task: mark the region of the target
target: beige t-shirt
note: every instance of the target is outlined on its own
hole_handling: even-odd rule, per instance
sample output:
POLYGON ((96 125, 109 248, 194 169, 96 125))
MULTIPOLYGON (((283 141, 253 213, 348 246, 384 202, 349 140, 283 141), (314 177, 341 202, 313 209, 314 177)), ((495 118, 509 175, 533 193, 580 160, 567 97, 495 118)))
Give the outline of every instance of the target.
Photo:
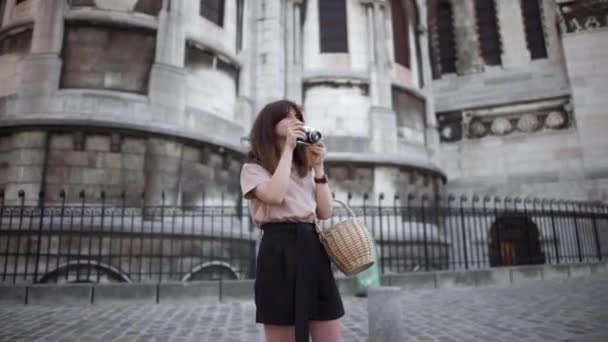
POLYGON ((259 185, 271 179, 272 175, 266 169, 259 165, 254 163, 245 163, 242 168, 240 178, 241 188, 245 198, 249 200, 249 210, 252 218, 255 225, 260 226, 264 223, 271 222, 303 222, 314 223, 316 219, 316 208, 315 185, 312 173, 302 178, 301 178, 295 169, 292 169, 290 180, 284 201, 280 204, 274 205, 266 203, 258 199, 255 195, 254 189, 259 185))

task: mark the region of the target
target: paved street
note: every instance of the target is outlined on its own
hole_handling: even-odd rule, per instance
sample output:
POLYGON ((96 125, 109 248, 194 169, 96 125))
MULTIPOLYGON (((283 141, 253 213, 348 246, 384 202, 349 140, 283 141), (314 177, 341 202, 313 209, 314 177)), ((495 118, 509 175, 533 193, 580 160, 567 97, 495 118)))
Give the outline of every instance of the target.
MULTIPOLYGON (((589 278, 570 279, 559 282, 538 282, 504 288, 490 288, 412 291, 404 294, 402 298, 406 314, 404 324, 408 334, 407 341, 564 341, 572 337, 577 338, 592 334, 608 334, 608 274, 589 278)), ((263 341, 262 327, 252 323, 254 318, 254 306, 252 302, 211 305, 128 305, 75 307, 9 306, 0 306, 0 341, 179 341, 248 342, 263 341)), ((341 320, 344 342, 367 341, 366 299, 348 297, 345 301, 347 316, 341 320)))

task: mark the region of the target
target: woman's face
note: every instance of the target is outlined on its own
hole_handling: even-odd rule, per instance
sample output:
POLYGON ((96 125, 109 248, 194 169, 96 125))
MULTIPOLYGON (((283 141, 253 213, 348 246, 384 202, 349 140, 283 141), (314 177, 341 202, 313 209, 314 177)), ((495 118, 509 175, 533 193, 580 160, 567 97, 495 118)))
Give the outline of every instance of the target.
POLYGON ((275 125, 275 134, 279 137, 283 138, 287 136, 287 130, 290 125, 295 121, 299 121, 296 115, 297 115, 295 110, 291 107, 290 107, 288 115, 285 117, 275 125))

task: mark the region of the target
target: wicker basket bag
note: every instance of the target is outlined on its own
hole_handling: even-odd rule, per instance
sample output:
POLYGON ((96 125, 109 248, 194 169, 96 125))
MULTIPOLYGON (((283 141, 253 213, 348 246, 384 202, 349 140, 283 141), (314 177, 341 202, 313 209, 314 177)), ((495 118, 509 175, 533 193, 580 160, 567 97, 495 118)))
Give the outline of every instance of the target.
POLYGON ((372 255, 371 244, 368 230, 349 207, 344 203, 335 199, 333 200, 345 208, 350 216, 350 218, 335 224, 331 228, 321 230, 317 223, 317 230, 319 234, 320 240, 331 260, 340 271, 348 276, 358 273, 372 266, 374 262, 372 255))

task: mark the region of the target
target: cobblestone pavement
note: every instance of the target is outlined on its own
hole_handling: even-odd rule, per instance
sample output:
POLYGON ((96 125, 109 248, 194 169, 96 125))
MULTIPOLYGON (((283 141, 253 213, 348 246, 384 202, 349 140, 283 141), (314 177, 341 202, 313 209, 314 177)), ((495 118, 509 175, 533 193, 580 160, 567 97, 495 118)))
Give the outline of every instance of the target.
MULTIPOLYGON (((410 291, 403 294, 405 316, 404 327, 407 333, 406 341, 559 341, 586 335, 608 333, 608 274, 588 278, 570 279, 559 282, 537 282, 504 288, 492 287, 463 289, 410 291)), ((240 302, 209 305, 188 304, 184 305, 171 304, 153 305, 130 304, 106 306, 0 306, 0 341, 172 341, 255 342, 264 340, 261 326, 254 324, 254 306, 252 302, 240 302)), ((366 299, 349 297, 344 299, 347 315, 341 321, 344 342, 367 341, 366 299)))

